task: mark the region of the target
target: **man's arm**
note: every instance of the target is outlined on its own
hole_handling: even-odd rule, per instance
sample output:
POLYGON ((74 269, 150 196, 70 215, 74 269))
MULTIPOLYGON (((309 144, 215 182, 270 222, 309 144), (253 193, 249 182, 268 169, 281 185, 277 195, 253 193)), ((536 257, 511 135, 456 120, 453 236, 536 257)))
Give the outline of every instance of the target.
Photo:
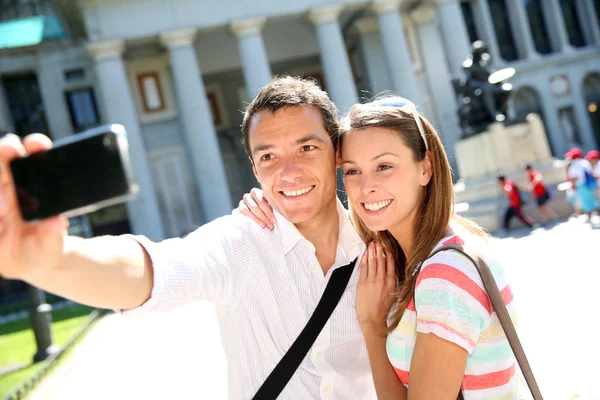
POLYGON ((32 272, 22 278, 27 282, 46 291, 54 293, 77 302, 100 308, 117 309, 130 309, 140 306, 149 299, 153 288, 153 267, 149 256, 140 244, 131 238, 123 236, 107 236, 88 239, 67 236, 64 240, 63 253, 58 263, 54 267, 32 272))

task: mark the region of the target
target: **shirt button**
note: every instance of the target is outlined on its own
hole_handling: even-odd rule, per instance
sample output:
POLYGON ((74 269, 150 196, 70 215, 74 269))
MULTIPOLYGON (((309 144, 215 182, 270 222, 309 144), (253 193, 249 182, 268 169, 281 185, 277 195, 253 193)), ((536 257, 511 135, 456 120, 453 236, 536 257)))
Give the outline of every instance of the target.
POLYGON ((320 352, 319 351, 316 355, 317 360, 321 360, 322 358, 322 353, 320 352))
POLYGON ((323 389, 324 392, 329 392, 330 388, 330 386, 325 386, 323 389))
POLYGON ((313 267, 314 270, 318 270, 320 267, 320 265, 318 264, 314 264, 313 267))

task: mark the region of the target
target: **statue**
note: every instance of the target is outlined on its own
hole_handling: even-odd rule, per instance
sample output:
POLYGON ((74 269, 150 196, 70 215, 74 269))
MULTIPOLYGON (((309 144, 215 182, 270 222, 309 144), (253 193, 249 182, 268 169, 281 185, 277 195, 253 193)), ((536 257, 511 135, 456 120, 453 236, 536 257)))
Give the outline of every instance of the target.
POLYGON ((463 63, 464 78, 453 78, 453 83, 459 102, 457 111, 463 133, 463 138, 469 137, 485 131, 492 122, 505 122, 508 100, 513 86, 505 81, 515 74, 514 68, 506 68, 494 72, 490 65, 491 58, 486 45, 483 41, 472 42, 471 51, 463 63))

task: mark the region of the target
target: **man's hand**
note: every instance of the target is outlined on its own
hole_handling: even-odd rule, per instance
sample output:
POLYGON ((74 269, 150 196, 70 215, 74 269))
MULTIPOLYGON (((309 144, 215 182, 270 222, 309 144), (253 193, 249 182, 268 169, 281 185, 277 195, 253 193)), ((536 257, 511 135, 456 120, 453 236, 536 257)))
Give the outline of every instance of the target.
POLYGON ((239 213, 252 219, 262 227, 266 227, 273 231, 275 222, 277 222, 272 209, 266 198, 262 195, 262 190, 255 188, 253 188, 249 194, 247 193, 243 195, 243 199, 239 203, 238 208, 234 210, 234 213, 239 212, 239 213))
POLYGON ((19 279, 26 280, 31 276, 55 266, 59 263, 63 248, 63 241, 68 225, 68 220, 64 217, 60 216, 49 218, 40 222, 26 223, 21 217, 15 188, 11 174, 9 164, 13 159, 48 150, 52 147, 52 142, 47 136, 40 134, 32 134, 28 136, 22 142, 17 135, 9 134, 0 139, 0 275, 9 279, 19 279))

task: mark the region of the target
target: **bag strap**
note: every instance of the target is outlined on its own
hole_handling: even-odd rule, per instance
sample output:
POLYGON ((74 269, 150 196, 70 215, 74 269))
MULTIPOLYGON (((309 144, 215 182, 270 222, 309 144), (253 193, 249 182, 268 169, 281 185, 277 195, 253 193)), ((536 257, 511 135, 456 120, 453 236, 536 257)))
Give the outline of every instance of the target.
POLYGON ((276 399, 287 384, 312 346, 336 307, 344 292, 358 258, 349 264, 338 268, 334 271, 316 308, 306 325, 298 337, 262 385, 253 398, 253 400, 267 400, 276 399))
POLYGON ((520 367, 534 400, 542 400, 542 396, 527 358, 517 333, 501 295, 496 282, 487 264, 481 255, 467 250, 462 245, 452 244, 445 244, 430 254, 429 258, 441 251, 449 250, 453 250, 463 254, 475 265, 482 279, 484 286, 514 354, 520 367))

